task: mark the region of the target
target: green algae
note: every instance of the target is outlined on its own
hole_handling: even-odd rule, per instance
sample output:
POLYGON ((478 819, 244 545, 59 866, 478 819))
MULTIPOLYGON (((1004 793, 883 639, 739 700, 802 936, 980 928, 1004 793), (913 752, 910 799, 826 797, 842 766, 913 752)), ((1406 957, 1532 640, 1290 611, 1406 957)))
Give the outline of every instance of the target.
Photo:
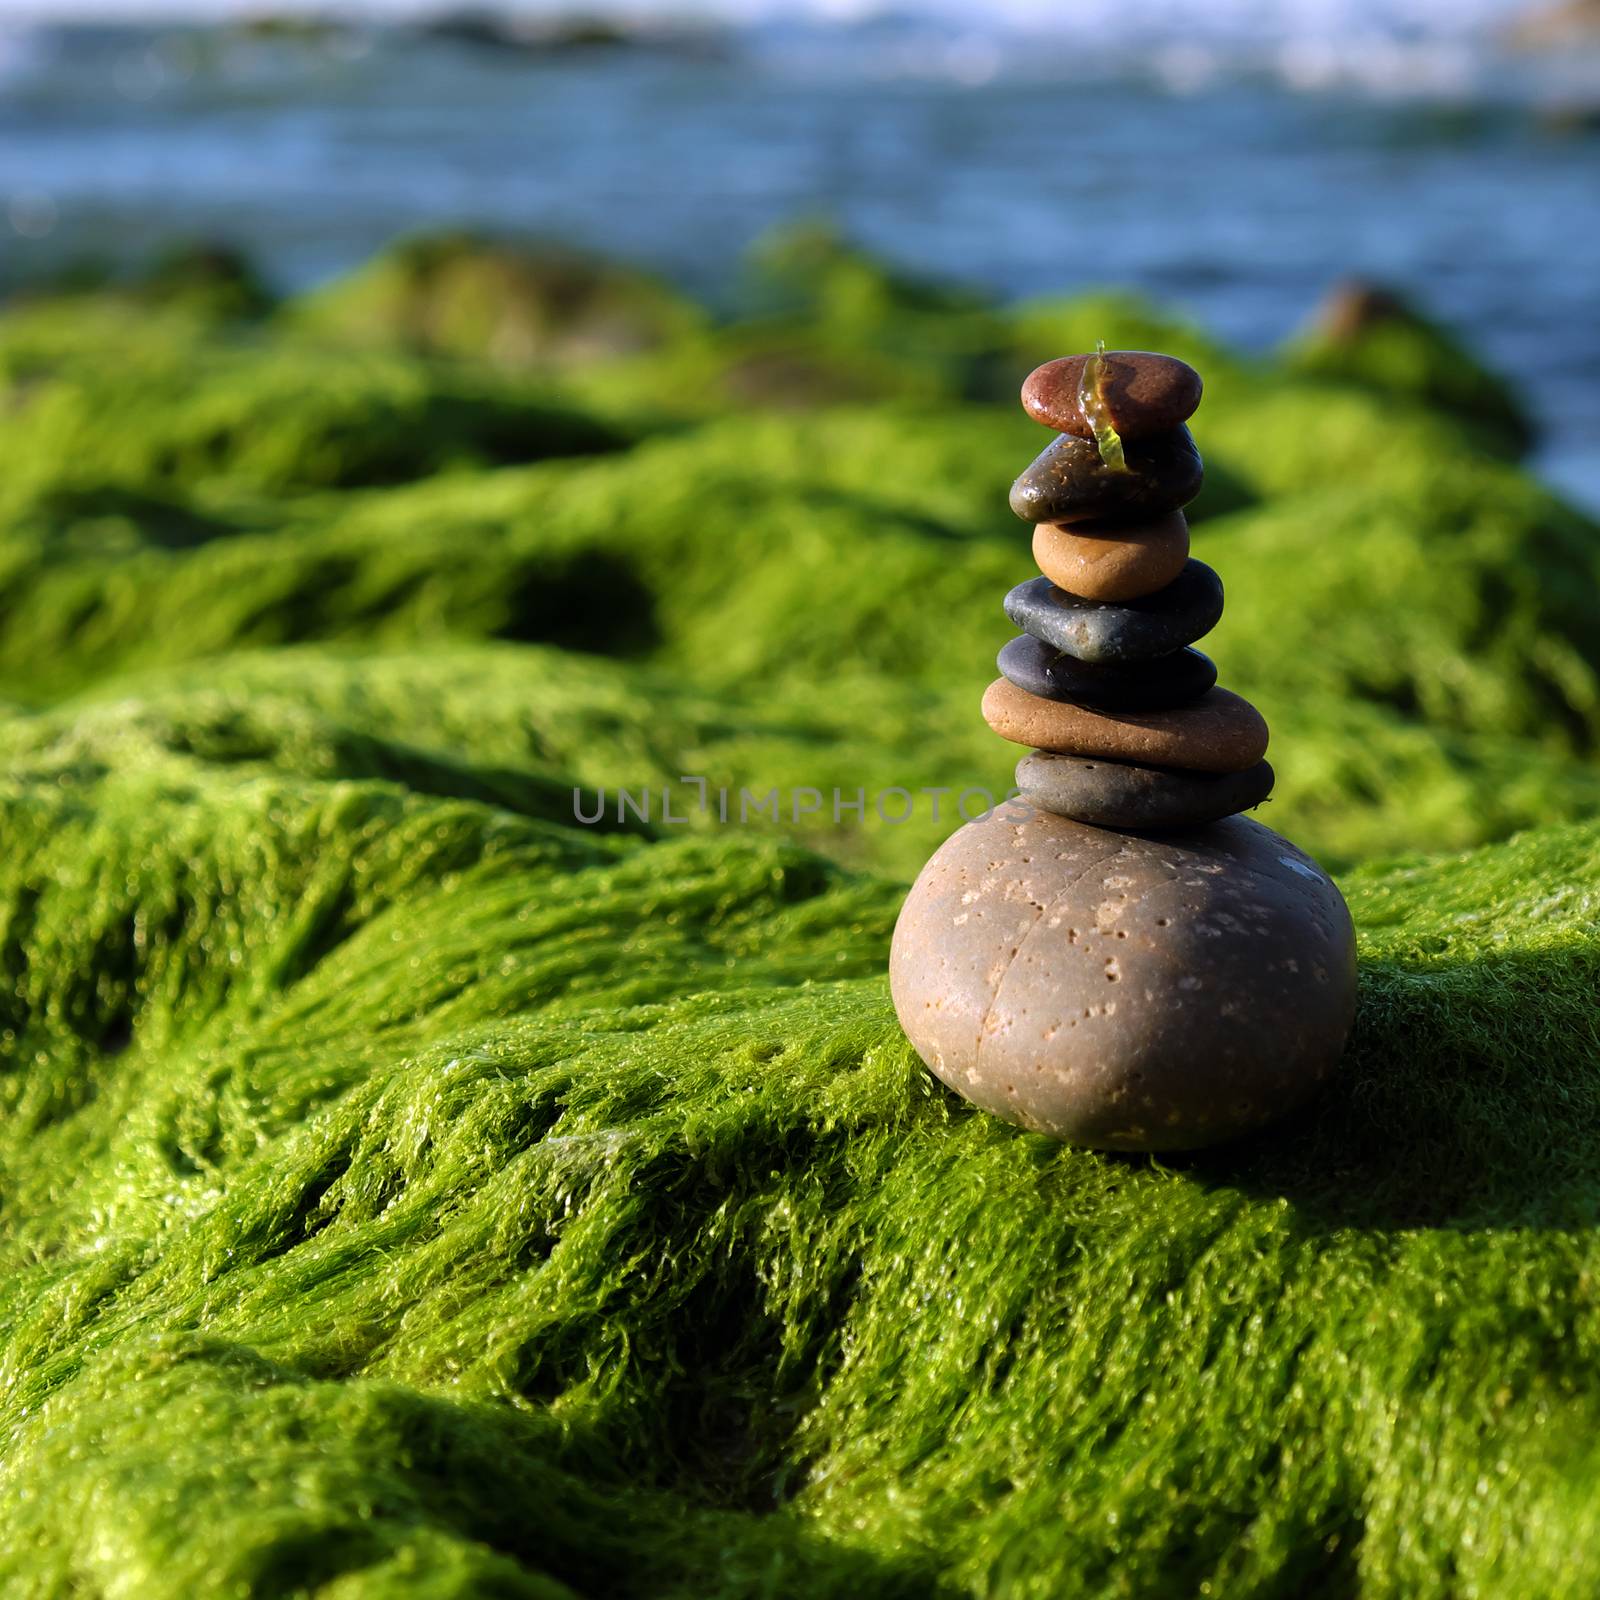
POLYGON ((270 494, 404 482, 437 473, 615 449, 626 441, 615 426, 547 393, 481 375, 436 371, 391 359, 247 349, 190 350, 186 359, 86 372, 37 369, 29 373, 0 448, 12 495, 64 482, 202 488, 216 479, 245 490, 270 494))
POLYGON ((21 1596, 1142 1595, 1166 1593, 1559 1596, 1595 1589, 1597 1079, 1600 536, 1421 394, 1231 357, 1135 303, 1096 297, 1005 312, 905 279, 816 237, 767 255, 769 301, 729 326, 671 313, 653 350, 506 362, 465 326, 420 342, 387 312, 394 260, 263 330, 181 304, 135 312, 113 294, 31 304, 0 317, 0 375, 11 403, 0 541, 0 1591, 21 1596), (1215 656, 1272 721, 1280 787, 1264 818, 1340 867, 1362 942, 1362 1010, 1343 1070, 1307 1114, 1254 1142, 1162 1163, 1066 1150, 973 1113, 922 1070, 897 1029, 882 972, 903 884, 953 823, 950 789, 1005 786, 1015 754, 983 730, 975 699, 1008 632, 997 598, 1031 568, 1004 489, 1038 442, 1005 382, 1099 334, 1195 359, 1207 374, 1196 545, 1230 589, 1215 656), (945 788, 942 816, 778 816, 730 826, 689 803, 685 774, 738 790, 945 788), (728 375, 784 349, 811 353, 828 382, 778 415, 726 408, 728 375), (684 822, 618 816, 616 791, 672 788, 684 822))
POLYGON ((26 784, 4 796, 7 1110, 0 1146, 9 1204, 0 1223, 4 1578, 12 1592, 450 1594, 1056 1593, 1234 1586, 1287 1595, 1332 1578, 1366 1593, 1569 1593, 1594 1581, 1592 1545, 1540 1536, 1592 1479, 1594 1319, 1589 1298, 1600 1104, 1591 1074, 1600 838, 1593 826, 1539 833, 1471 857, 1362 870, 1347 883, 1363 940, 1363 1006, 1351 1059, 1314 1114, 1255 1144, 1166 1164, 1068 1151, 973 1114, 931 1082, 897 1032, 881 971, 897 891, 784 845, 739 838, 626 841, 362 779, 249 780, 148 755, 77 795, 26 784))
POLYGON ((289 305, 283 318, 286 327, 323 341, 474 361, 514 370, 555 368, 632 355, 689 338, 704 326, 704 313, 693 303, 645 273, 559 246, 453 232, 412 237, 392 246, 355 273, 289 305))
MULTIPOLYGON (((647 803, 653 833, 720 833, 718 790, 736 823, 745 791, 743 832, 797 838, 841 861, 911 878, 961 814, 1008 790, 1017 756, 972 715, 972 682, 935 690, 860 673, 832 678, 826 701, 785 688, 686 687, 673 673, 545 647, 498 643, 381 652, 286 648, 110 678, 53 710, 0 723, 0 764, 37 784, 84 789, 134 760, 226 763, 241 776, 356 777, 384 780, 421 793, 469 796, 536 819, 571 823, 577 787, 580 814, 635 831, 647 803), (663 795, 676 820, 662 825, 663 795), (876 731, 897 728, 893 745, 876 731)), ((1338 867, 1393 848, 1456 849, 1558 818, 1600 813, 1600 773, 1591 762, 1505 736, 1455 734, 1405 718, 1390 708, 1282 689, 1255 695, 1278 734, 1278 790, 1259 816, 1338 867)), ((974 662, 977 682, 991 665, 974 662)))
MULTIPOLYGON (((591 785, 659 784, 692 773, 716 784, 880 790, 896 786, 1009 786, 1011 761, 972 710, 1008 630, 995 599, 1032 570, 1018 526, 1001 509, 1008 478, 1036 441, 1014 408, 877 406, 709 422, 601 455, 491 472, 462 470, 394 488, 264 498, 226 479, 132 490, 40 489, 0 532, 0 568, 13 604, 0 619, 0 693, 28 702, 147 672, 283 644, 330 644, 395 656, 488 640, 578 649, 607 671, 577 674, 542 655, 483 662, 482 682, 455 687, 438 748, 458 753, 484 724, 519 726, 533 697, 561 710, 556 765, 591 785), (910 438, 928 464, 909 503, 904 456, 910 438), (604 723, 585 722, 585 695, 610 706, 604 723)), ((1600 598, 1600 543, 1591 524, 1430 419, 1400 462, 1375 449, 1392 422, 1381 405, 1342 397, 1323 436, 1337 463, 1287 441, 1253 502, 1197 522, 1196 551, 1226 574, 1229 608, 1211 642, 1228 683, 1264 706, 1283 783, 1269 814, 1310 848, 1346 862, 1379 848, 1468 846, 1538 822, 1591 814, 1600 660, 1590 618, 1600 598)), ((908 874, 941 835, 928 806, 911 827, 799 827, 810 844, 908 874)), ((1266 426, 1254 385, 1198 431, 1213 473, 1257 471, 1243 443, 1266 426)), ((1308 432, 1309 399, 1276 385, 1296 435, 1308 432)), ((383 668, 437 701, 393 658, 383 668)), ((496 760, 528 760, 529 740, 496 760)))
POLYGON ((1483 365, 1455 339, 1398 294, 1356 282, 1338 289, 1310 326, 1286 344, 1282 357, 1292 370, 1386 394, 1450 415, 1468 427, 1483 448, 1514 458, 1527 453, 1535 432, 1515 382, 1483 365))
POLYGON ((1105 342, 1102 338, 1097 340, 1095 352, 1084 362, 1078 396, 1080 408, 1090 423, 1101 461, 1111 472, 1127 472, 1121 439, 1110 418, 1103 395, 1103 361, 1105 342))

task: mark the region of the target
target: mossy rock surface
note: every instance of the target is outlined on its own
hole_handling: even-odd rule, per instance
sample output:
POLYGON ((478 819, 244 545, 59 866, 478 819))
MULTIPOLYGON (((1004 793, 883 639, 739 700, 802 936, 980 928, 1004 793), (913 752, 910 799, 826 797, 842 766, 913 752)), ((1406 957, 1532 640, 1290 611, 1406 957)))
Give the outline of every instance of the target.
MULTIPOLYGON (((930 1081, 898 1034, 881 971, 899 890, 774 840, 611 836, 414 786, 353 751, 309 777, 242 747, 179 752, 121 728, 116 759, 13 778, 1 800, 10 848, 0 879, 7 971, 2 1320, 8 1361, 0 1573, 18 1594, 104 1585, 142 1594, 287 1592, 315 1581, 352 1593, 584 1593, 626 1582, 638 1593, 945 1592, 1123 1583, 1132 1591, 1243 1579, 1288 1591, 1333 1568, 1367 1593, 1415 1594, 1443 1567, 1491 1592, 1552 1593, 1591 1581, 1589 1547, 1485 1536, 1474 1485, 1494 1470, 1526 1520, 1565 1498, 1600 1416, 1583 1307, 1600 1112, 1592 1075, 1597 829, 1550 830, 1458 859, 1362 869, 1344 882, 1363 936, 1363 1005, 1351 1057, 1313 1114, 1251 1144, 1163 1166, 1069 1151, 974 1115, 930 1081)), ((54 742, 97 741, 85 713, 54 742)))
POLYGON ((620 448, 628 438, 618 427, 548 390, 458 368, 433 368, 395 358, 237 345, 135 345, 131 359, 108 367, 83 360, 78 351, 30 347, 26 321, 13 349, 0 329, 0 371, 10 368, 11 413, 0 444, 1 500, 54 484, 204 489, 215 484, 270 494, 403 483, 433 474, 620 448))
POLYGON ((1600 533, 1483 446, 1459 407, 1227 354, 1133 302, 1097 297, 1007 310, 910 282, 824 240, 821 289, 721 326, 697 312, 654 349, 519 372, 453 333, 426 354, 304 306, 265 327, 83 294, 1 315, 0 692, 0 1592, 28 1597, 1001 1595, 1566 1596, 1600 1588, 1593 1520, 1600 1106, 1594 1023, 1600 896, 1600 533), (1003 793, 1015 759, 976 713, 1029 547, 1004 491, 1044 440, 1010 392, 1032 364, 1095 338, 1166 346, 1206 368, 1195 551, 1224 576, 1229 609, 1205 648, 1272 722, 1279 787, 1263 818, 1338 870, 1360 937, 1362 1004, 1347 1060, 1309 1112, 1249 1142, 1165 1162, 1073 1151, 976 1115, 924 1072, 897 1028, 883 973, 900 896, 975 786, 1003 793), (738 353, 790 347, 870 382, 757 412, 716 386, 738 353), (781 795, 778 811, 721 822, 717 792, 781 795), (883 821, 871 799, 896 788, 917 796, 909 822, 883 821))
POLYGON ((402 241, 347 278, 314 293, 288 308, 288 325, 315 337, 429 355, 482 361, 496 367, 516 369, 558 367, 637 354, 696 332, 705 321, 698 307, 648 275, 556 245, 527 243, 461 233, 440 233, 402 241))
POLYGON ((1534 428, 1522 394, 1527 375, 1495 373, 1477 360, 1450 335, 1402 297, 1377 285, 1354 282, 1337 287, 1307 329, 1287 343, 1284 356, 1291 369, 1360 387, 1449 413, 1469 427, 1486 448, 1514 458, 1525 453, 1534 440, 1534 428))

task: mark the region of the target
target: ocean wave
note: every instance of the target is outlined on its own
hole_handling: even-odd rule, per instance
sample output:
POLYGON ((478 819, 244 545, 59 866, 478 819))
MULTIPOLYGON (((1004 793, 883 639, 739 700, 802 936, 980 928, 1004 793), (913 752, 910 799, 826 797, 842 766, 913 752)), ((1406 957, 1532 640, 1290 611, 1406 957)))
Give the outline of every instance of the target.
MULTIPOLYGON (((816 0, 800 5, 773 0, 639 0, 459 7, 416 0, 354 0, 316 16, 335 19, 353 34, 457 47, 465 29, 447 23, 470 20, 479 40, 534 54, 578 20, 600 24, 614 45, 642 49, 715 33, 752 66, 782 77, 864 81, 933 80, 959 84, 1092 82, 1130 79, 1178 94, 1205 92, 1239 81, 1265 81, 1301 94, 1352 92, 1382 98, 1600 104, 1600 48, 1519 49, 1541 31, 1517 27, 1531 13, 1528 0, 1216 0, 1201 9, 1183 0, 1076 0, 1070 9, 1029 0, 1002 0, 975 18, 970 5, 934 0, 888 10, 856 0, 816 0)), ((51 0, 46 17, 28 0, 0 0, 0 85, 38 69, 42 39, 58 69, 95 45, 73 24, 75 0, 51 0)), ((263 19, 260 0, 176 0, 191 26, 263 19)), ((147 9, 133 0, 81 0, 82 16, 102 17, 147 9)))

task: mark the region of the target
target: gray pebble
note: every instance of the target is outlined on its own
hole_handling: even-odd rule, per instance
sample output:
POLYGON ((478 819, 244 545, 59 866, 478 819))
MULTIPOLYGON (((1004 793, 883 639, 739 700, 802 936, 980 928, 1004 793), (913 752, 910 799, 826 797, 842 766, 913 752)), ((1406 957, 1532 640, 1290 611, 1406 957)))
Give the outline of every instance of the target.
POLYGON ((1147 831, 1200 826, 1254 807, 1267 799, 1274 785, 1273 769, 1265 759, 1241 772, 1219 774, 1140 765, 1036 751, 1019 761, 1015 780, 1024 802, 1043 810, 1099 827, 1147 831))
POLYGON ((1145 662, 1116 667, 1083 662, 1025 634, 1010 640, 999 652, 997 665, 1002 674, 1018 687, 1041 698, 1067 700, 1107 710, 1142 710, 1171 708, 1193 702, 1217 683, 1217 669, 1211 659, 1198 650, 1186 649, 1145 662))
POLYGON ((1352 923, 1338 889, 1310 858, 1270 830, 1241 816, 1172 835, 1151 836, 1103 830, 1012 803, 954 833, 924 868, 901 910, 890 955, 891 992, 902 1026, 923 1060, 943 1081, 975 1104, 1025 1128, 1102 1149, 1159 1150, 1205 1146, 1259 1127, 1299 1105, 1335 1067, 1354 1017, 1356 969, 1352 923))
POLYGON ((1210 631, 1222 615, 1224 600, 1222 581, 1210 566, 1191 558, 1176 579, 1164 588, 1137 599, 1118 602, 1092 601, 1068 594, 1041 576, 1013 587, 1002 602, 1007 616, 1020 630, 1065 653, 1086 662, 1108 664, 1142 662, 1177 652, 1210 631))

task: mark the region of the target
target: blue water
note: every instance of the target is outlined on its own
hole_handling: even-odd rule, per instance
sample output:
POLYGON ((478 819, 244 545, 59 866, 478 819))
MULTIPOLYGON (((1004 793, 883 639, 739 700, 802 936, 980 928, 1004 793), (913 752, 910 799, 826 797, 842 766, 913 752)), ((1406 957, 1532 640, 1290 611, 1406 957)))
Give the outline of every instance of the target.
POLYGON ((0 274, 12 282, 84 252, 128 256, 181 233, 241 243, 285 289, 309 285, 349 267, 397 234, 447 222, 526 230, 640 261, 713 298, 728 294, 738 253, 766 227, 800 216, 829 216, 868 246, 914 268, 1015 297, 1107 282, 1147 291, 1249 348, 1264 348, 1294 329, 1335 279, 1357 273, 1405 289, 1499 365, 1530 378, 1546 435, 1538 466, 1572 496, 1600 508, 1600 77, 1570 53, 1538 62, 1497 55, 1477 42, 1420 34, 1338 49, 1302 39, 1265 44, 1112 38, 1113 49, 891 21, 850 30, 775 25, 696 40, 693 47, 536 56, 373 30, 313 46, 251 43, 212 32, 139 29, 14 32, 0 54, 0 274))

